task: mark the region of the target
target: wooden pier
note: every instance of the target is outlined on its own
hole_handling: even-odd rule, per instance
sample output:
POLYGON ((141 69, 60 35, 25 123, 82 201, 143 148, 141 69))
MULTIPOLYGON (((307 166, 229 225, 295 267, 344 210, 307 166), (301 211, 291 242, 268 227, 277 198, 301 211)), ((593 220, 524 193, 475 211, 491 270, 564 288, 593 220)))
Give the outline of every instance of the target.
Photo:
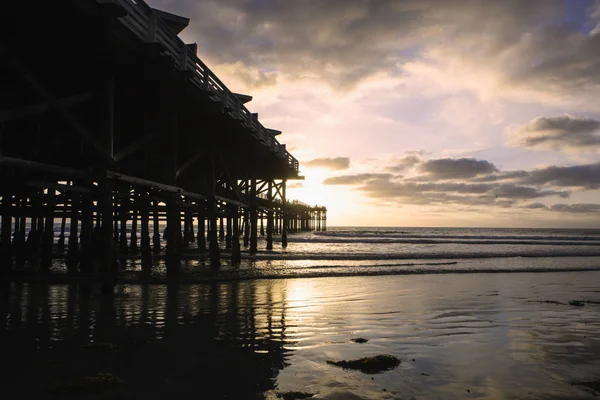
POLYGON ((197 56, 196 44, 185 44, 178 36, 190 20, 152 8, 140 0, 82 0, 58 1, 11 2, 0 14, 0 266, 0 274, 5 277, 32 265, 35 274, 49 274, 53 258, 64 257, 68 275, 94 274, 111 290, 118 272, 118 255, 131 254, 141 257, 144 268, 150 268, 156 253, 166 258, 168 275, 177 275, 184 246, 208 252, 211 266, 220 266, 222 249, 226 249, 232 263, 240 263, 243 245, 251 255, 258 252, 259 235, 265 235, 266 250, 273 250, 273 237, 280 234, 283 247, 287 245, 287 231, 326 230, 326 209, 286 199, 286 181, 300 179, 298 162, 276 138, 282 132, 264 127, 245 106, 253 97, 231 92, 197 56), (55 234, 54 224, 60 224, 60 233, 55 234))

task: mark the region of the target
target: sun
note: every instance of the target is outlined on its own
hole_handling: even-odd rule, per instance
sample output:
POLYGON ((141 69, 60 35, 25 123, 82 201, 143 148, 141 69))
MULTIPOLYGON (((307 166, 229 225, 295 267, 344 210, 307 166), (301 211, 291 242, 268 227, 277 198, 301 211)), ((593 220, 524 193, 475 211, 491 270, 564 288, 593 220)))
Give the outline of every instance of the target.
POLYGON ((358 212, 365 204, 365 199, 350 186, 334 185, 326 185, 322 182, 329 177, 339 175, 334 171, 329 170, 322 168, 304 168, 301 174, 305 176, 305 180, 301 181, 288 181, 287 197, 288 201, 298 200, 311 205, 327 206, 327 222, 328 226, 348 225, 352 221, 359 215, 366 218, 370 212, 358 212))
POLYGON ((327 200, 330 196, 331 188, 322 184, 323 180, 329 176, 328 171, 320 168, 318 169, 307 169, 302 172, 305 178, 303 181, 289 181, 288 184, 287 196, 289 200, 298 200, 311 205, 323 205, 327 206, 327 200))

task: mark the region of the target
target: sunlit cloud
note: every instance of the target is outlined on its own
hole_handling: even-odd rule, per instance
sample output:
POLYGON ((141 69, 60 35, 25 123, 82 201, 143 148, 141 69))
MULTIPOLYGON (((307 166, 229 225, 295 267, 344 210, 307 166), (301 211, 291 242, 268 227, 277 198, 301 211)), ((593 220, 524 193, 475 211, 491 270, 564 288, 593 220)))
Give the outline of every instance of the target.
POLYGON ((330 224, 478 224, 535 224, 537 220, 563 224, 582 224, 600 220, 592 206, 600 192, 598 125, 600 114, 600 2, 531 1, 433 0, 380 1, 334 0, 328 2, 233 0, 152 0, 151 5, 191 18, 191 24, 181 35, 188 42, 198 42, 198 54, 231 90, 254 95, 248 107, 266 127, 284 131, 279 138, 299 161, 303 183, 291 184, 289 195, 300 200, 329 205, 330 224))
POLYGON ((324 157, 310 160, 303 163, 304 166, 315 168, 323 168, 333 170, 342 170, 350 168, 350 157, 342 157, 328 158, 324 157))

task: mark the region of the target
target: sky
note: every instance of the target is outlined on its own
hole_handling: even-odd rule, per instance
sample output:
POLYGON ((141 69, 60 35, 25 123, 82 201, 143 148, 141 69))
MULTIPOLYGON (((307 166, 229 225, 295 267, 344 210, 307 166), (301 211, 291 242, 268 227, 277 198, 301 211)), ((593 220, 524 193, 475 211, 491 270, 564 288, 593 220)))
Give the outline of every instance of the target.
POLYGON ((284 131, 278 138, 299 161, 303 181, 288 181, 288 197, 328 207, 328 226, 438 226, 600 228, 600 0, 489 1, 477 0, 149 0, 150 5, 191 19, 190 25, 180 35, 184 41, 198 43, 198 55, 232 91, 253 95, 253 101, 247 105, 265 127, 284 131))

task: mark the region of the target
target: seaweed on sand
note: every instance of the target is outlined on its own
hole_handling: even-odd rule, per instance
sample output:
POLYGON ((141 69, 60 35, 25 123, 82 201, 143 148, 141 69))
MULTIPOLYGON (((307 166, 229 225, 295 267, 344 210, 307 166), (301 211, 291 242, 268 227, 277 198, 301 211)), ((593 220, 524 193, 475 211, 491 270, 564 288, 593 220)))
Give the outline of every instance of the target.
POLYGON ((587 391, 591 393, 595 396, 600 395, 600 379, 595 379, 591 381, 575 381, 571 382, 571 385, 575 386, 579 386, 583 388, 582 389, 587 391))
POLYGON ((277 397, 286 400, 292 400, 305 399, 313 397, 313 393, 303 392, 298 392, 292 391, 290 392, 285 392, 279 393, 278 392, 277 397))
POLYGON ((373 357, 369 357, 353 360, 348 360, 334 361, 328 360, 327 363, 346 369, 360 370, 361 372, 369 374, 374 374, 394 369, 396 367, 400 364, 400 360, 394 356, 390 355, 378 355, 373 357))

